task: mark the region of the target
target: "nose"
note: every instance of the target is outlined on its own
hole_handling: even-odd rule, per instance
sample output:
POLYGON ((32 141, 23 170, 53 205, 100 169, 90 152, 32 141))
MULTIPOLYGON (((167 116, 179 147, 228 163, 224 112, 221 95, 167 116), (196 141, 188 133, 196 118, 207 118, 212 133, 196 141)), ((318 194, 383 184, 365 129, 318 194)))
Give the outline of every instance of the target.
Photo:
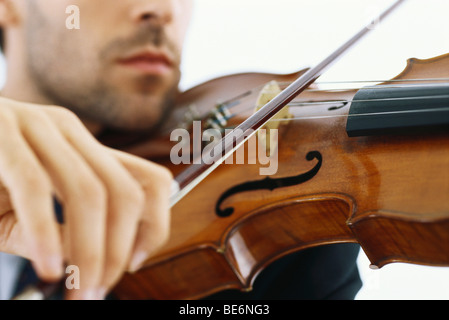
POLYGON ((135 23, 140 24, 152 24, 165 25, 169 23, 173 20, 175 7, 174 7, 173 0, 138 0, 136 4, 132 11, 132 18, 135 23))

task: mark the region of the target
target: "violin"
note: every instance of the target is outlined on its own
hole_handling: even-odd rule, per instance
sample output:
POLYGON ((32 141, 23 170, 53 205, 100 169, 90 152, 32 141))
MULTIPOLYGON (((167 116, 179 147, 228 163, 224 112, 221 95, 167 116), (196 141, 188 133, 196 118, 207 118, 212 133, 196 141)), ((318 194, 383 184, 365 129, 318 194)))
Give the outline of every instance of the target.
MULTIPOLYGON (((359 243, 375 269, 393 262, 402 262, 438 266, 449 266, 449 94, 449 54, 426 60, 409 59, 403 72, 388 81, 356 89, 323 90, 317 85, 306 90, 289 103, 287 116, 273 121, 278 124, 278 142, 276 146, 278 153, 278 172, 261 180, 260 165, 245 163, 219 166, 172 208, 171 238, 167 245, 139 271, 133 274, 126 274, 113 292, 119 299, 197 299, 225 289, 249 290, 260 271, 273 261, 292 252, 320 245, 349 242, 359 243)), ((271 88, 273 79, 281 85, 308 71, 303 70, 295 74, 283 75, 256 73, 237 74, 214 79, 184 93, 180 98, 181 107, 178 114, 188 114, 194 103, 197 117, 203 123, 218 123, 219 116, 227 118, 225 126, 234 126, 248 118, 254 112, 259 93, 252 88, 271 88), (224 101, 229 95, 237 98, 224 101)), ((177 144, 166 137, 168 147, 165 156, 158 147, 159 141, 129 147, 125 150, 164 164, 176 175, 185 171, 186 165, 172 165, 168 152, 177 144)), ((251 150, 247 141, 240 149, 251 150)), ((248 158, 258 158, 253 154, 248 154, 248 158)))
POLYGON ((231 156, 226 159, 217 151, 222 161, 211 170, 201 162, 195 164, 195 143, 182 144, 171 136, 174 129, 181 128, 193 135, 199 122, 201 136, 200 155, 209 149, 203 134, 211 129, 221 133, 241 127, 294 84, 315 69, 319 74, 325 65, 291 74, 246 73, 226 76, 211 80, 181 94, 171 118, 157 137, 119 141, 115 147, 166 166, 172 171, 178 184, 174 194, 187 187, 189 193, 173 200, 170 238, 167 244, 136 273, 126 273, 111 293, 118 299, 198 299, 226 289, 250 290, 258 274, 272 262, 293 252, 316 246, 339 243, 358 243, 370 260, 372 268, 380 268, 389 263, 400 262, 437 266, 449 266, 449 87, 449 54, 425 60, 409 59, 404 71, 392 79, 361 88, 339 89, 322 89, 320 83, 313 84, 319 75, 312 75, 271 113, 266 121, 261 121, 253 134, 241 143, 233 142, 231 156), (267 163, 260 164, 260 149, 265 157, 276 162, 275 172, 261 177, 261 171, 267 163), (187 161, 173 164, 173 149, 188 151, 187 161), (206 168, 199 173, 207 173, 192 187, 188 187, 197 168, 206 168), (236 159, 239 151, 245 156, 243 162, 236 159))

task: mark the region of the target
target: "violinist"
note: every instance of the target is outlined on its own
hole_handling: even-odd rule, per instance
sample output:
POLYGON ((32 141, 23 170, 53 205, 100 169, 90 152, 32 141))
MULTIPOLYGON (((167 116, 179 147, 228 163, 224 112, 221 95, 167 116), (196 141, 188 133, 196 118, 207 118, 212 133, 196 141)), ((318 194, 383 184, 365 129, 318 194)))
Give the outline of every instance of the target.
MULTIPOLYGON (((125 272, 137 270, 169 237, 169 199, 172 174, 160 165, 114 149, 100 143, 97 138, 107 130, 119 132, 156 132, 170 113, 177 95, 183 43, 193 5, 192 0, 0 0, 0 20, 3 50, 8 72, 0 100, 0 230, 1 272, 10 274, 9 279, 17 279, 27 260, 31 261, 34 270, 38 277, 47 281, 55 281, 65 276, 65 265, 76 265, 82 274, 79 289, 67 291, 67 299, 104 299, 125 272), (69 28, 67 22, 69 5, 79 8, 80 28, 69 28), (54 215, 54 198, 64 207, 63 224, 58 223, 54 215)), ((252 292, 227 291, 208 297, 215 299, 353 299, 362 285, 355 262, 360 248, 354 244, 340 244, 309 249, 288 256, 273 263, 258 276, 252 292)), ((16 289, 16 284, 1 288, 2 298, 10 298, 16 289)))

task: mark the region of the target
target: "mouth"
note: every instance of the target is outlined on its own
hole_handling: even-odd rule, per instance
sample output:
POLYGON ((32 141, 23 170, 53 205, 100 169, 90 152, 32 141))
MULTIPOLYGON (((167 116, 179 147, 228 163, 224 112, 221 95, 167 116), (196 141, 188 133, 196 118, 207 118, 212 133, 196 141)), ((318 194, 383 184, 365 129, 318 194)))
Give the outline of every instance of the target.
POLYGON ((168 73, 172 70, 173 66, 173 61, 165 53, 152 51, 142 51, 137 53, 133 53, 128 56, 121 58, 117 61, 119 65, 135 71, 141 73, 149 75, 163 75, 168 73))

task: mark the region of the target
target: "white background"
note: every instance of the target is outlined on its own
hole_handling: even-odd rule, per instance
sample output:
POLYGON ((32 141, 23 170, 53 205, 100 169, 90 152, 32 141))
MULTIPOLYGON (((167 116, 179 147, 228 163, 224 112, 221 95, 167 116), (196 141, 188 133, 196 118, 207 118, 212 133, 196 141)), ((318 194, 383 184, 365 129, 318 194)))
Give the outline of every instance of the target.
MULTIPOLYGON (((393 2, 389 0, 242 0, 196 0, 196 8, 184 55, 182 88, 186 89, 205 80, 221 75, 244 71, 292 72, 305 67, 313 66, 323 59, 393 2)), ((414 57, 423 59, 449 52, 449 0, 408 0, 331 68, 319 81, 390 79, 402 71, 408 58, 414 57)), ((356 299, 449 299, 449 268, 429 267, 399 263, 390 264, 379 270, 370 270, 367 257, 362 253, 359 258, 359 266, 364 285, 356 299)))

